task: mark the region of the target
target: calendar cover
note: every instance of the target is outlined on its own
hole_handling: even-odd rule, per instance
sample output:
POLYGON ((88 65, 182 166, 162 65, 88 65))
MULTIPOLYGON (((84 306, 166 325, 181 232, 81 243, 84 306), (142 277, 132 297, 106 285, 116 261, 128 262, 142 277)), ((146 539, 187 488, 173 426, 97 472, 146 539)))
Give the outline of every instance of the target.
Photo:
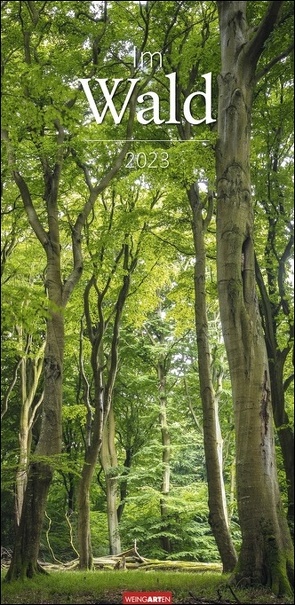
POLYGON ((291 592, 293 495, 292 362, 293 145, 293 2, 104 1, 1 1, 2 17, 2 417, 3 421, 2 556, 5 577, 3 602, 66 603, 189 603, 258 602, 248 588, 264 589, 265 603, 280 594, 289 598, 291 592), (20 586, 18 579, 34 579, 20 586))

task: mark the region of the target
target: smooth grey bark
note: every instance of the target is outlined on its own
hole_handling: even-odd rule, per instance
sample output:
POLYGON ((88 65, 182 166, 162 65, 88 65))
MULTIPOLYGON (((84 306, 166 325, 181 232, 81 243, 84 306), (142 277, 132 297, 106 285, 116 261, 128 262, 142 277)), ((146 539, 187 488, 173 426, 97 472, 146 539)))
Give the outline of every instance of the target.
POLYGON ((119 487, 118 484, 117 468, 118 464, 115 440, 115 420, 113 406, 111 406, 108 418, 103 430, 102 443, 100 454, 100 459, 105 476, 106 486, 107 510, 108 527, 110 554, 119 554, 121 551, 121 545, 119 527, 119 522, 117 514, 117 503, 119 487))
MULTIPOLYGON (((45 342, 40 346, 36 354, 33 358, 27 358, 32 343, 32 339, 31 335, 27 335, 24 355, 21 360, 20 368, 21 386, 21 406, 19 436, 19 448, 20 448, 18 469, 16 473, 15 488, 15 498, 16 520, 18 526, 20 523, 21 515, 25 492, 27 484, 27 469, 31 450, 32 432, 32 426, 36 416, 37 411, 42 403, 44 395, 43 391, 35 403, 33 403, 35 398, 43 366, 43 358, 45 342)), ((23 341, 23 327, 17 328, 17 330, 20 340, 23 341)))
POLYGON ((237 557, 230 533, 223 475, 222 440, 219 419, 218 398, 213 388, 211 366, 211 355, 208 330, 206 285, 206 258, 204 234, 212 216, 213 206, 213 199, 210 194, 207 205, 201 201, 197 182, 187 191, 192 213, 192 227, 195 251, 194 287, 195 291, 195 317, 197 341, 199 376, 203 416, 203 432, 209 499, 208 503, 209 509, 209 521, 221 558, 224 572, 229 572, 233 570, 237 562, 237 557), (206 210, 206 219, 203 219, 203 210, 206 210))
MULTIPOLYGON (((265 220, 267 228, 263 253, 260 267, 256 256, 255 263, 256 279, 260 295, 259 302, 268 354, 274 421, 281 449, 286 479, 288 499, 288 520, 292 534, 294 531, 294 432, 292 423, 287 412, 286 399, 287 390, 294 382, 294 359, 291 362, 292 352, 294 357, 294 321, 288 293, 288 265, 294 252, 294 231, 292 221, 288 208, 288 201, 285 196, 284 171, 284 154, 287 134, 284 124, 286 101, 284 73, 281 73, 276 86, 276 90, 279 95, 277 100, 280 118, 279 122, 274 124, 269 128, 264 141, 265 166, 263 175, 263 195, 259 196, 259 203, 266 215, 265 220)), ((266 107, 272 103, 268 91, 268 82, 265 81, 265 99, 266 107)))
POLYGON ((242 537, 242 545, 233 579, 241 583, 253 585, 269 585, 275 594, 290 594, 293 575, 293 553, 292 544, 280 497, 275 457, 270 378, 267 354, 255 288, 255 273, 253 231, 253 209, 251 197, 250 161, 251 110, 256 80, 260 75, 256 68, 265 43, 279 18, 282 2, 269 2, 265 16, 254 35, 250 31, 246 16, 246 2, 219 1, 218 6, 220 31, 222 72, 219 77, 218 136, 216 151, 217 197, 217 255, 218 287, 222 328, 230 370, 235 417, 237 498, 242 537))

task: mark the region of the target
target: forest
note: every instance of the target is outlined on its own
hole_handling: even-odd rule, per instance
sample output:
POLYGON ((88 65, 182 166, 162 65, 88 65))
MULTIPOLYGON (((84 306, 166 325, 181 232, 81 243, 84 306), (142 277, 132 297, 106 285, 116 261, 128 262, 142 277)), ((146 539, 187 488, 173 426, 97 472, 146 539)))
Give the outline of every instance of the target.
POLYGON ((294 396, 293 215, 293 27, 294 3, 290 1, 66 1, 2 1, 2 229, 1 250, 2 330, 1 417, 2 421, 1 554, 5 587, 42 578, 54 584, 58 568, 101 573, 149 569, 196 574, 202 569, 214 570, 230 579, 231 597, 240 602, 233 590, 264 588, 277 597, 291 599, 293 582, 294 486, 293 400, 294 396))

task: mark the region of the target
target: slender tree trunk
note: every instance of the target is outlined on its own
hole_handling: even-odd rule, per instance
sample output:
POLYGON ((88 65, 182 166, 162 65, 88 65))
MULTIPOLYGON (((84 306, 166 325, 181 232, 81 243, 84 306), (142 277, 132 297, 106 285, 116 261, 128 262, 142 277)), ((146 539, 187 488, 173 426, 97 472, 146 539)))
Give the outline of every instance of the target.
MULTIPOLYGON (((218 399, 214 391, 211 375, 211 356, 208 333, 207 307, 205 286, 206 256, 205 252, 204 233, 207 224, 203 219, 202 214, 204 207, 199 197, 198 184, 191 186, 188 195, 192 213, 192 225, 196 258, 194 282, 195 290, 195 313, 200 389, 203 413, 203 430, 209 500, 209 521, 221 558, 223 566, 223 572, 233 571, 237 561, 237 557, 230 533, 228 519, 227 506, 223 476, 222 440, 218 410, 218 399)), ((207 211, 207 223, 209 223, 212 213, 212 207, 208 206, 207 211)), ((208 203, 212 204, 211 197, 208 203)))
POLYGON ((103 433, 102 445, 100 455, 101 462, 105 476, 106 484, 107 508, 108 531, 109 537, 110 554, 117 554, 121 552, 121 547, 119 527, 117 512, 118 484, 117 471, 118 462, 115 441, 115 421, 113 407, 111 406, 107 422, 106 422, 103 433))
POLYGON ((95 351, 92 352, 92 360, 94 379, 94 389, 95 411, 93 421, 93 429, 91 441, 86 447, 85 458, 78 487, 77 498, 78 526, 79 562, 80 569, 92 569, 93 563, 93 559, 91 537, 90 514, 90 488, 93 475, 102 443, 102 439, 104 416, 104 391, 102 381, 102 374, 99 366, 97 367, 98 361, 96 357, 95 351))
POLYGON ((271 357, 268 351, 270 378, 272 398, 274 399, 273 411, 275 424, 281 449, 286 478, 288 499, 288 519, 293 525, 294 519, 294 435, 288 415, 285 408, 285 399, 283 371, 284 365, 283 354, 276 351, 271 351, 276 354, 271 357))
POLYGON ((128 475, 132 464, 133 450, 132 445, 126 447, 125 453, 124 469, 122 474, 125 478, 123 480, 121 476, 120 487, 120 503, 118 507, 117 512, 118 522, 120 523, 124 510, 126 502, 126 499, 128 491, 128 475))
MULTIPOLYGON (((23 358, 20 366, 21 380, 21 397, 22 403, 21 407, 20 420, 19 443, 20 448, 19 463, 16 474, 15 495, 16 523, 19 526, 27 482, 27 476, 29 457, 31 449, 32 432, 32 425, 36 415, 37 410, 42 403, 43 393, 33 408, 33 403, 37 390, 43 365, 43 355, 45 346, 45 342, 39 349, 36 357, 32 359, 23 358)), ((29 351, 32 337, 28 336, 29 344, 27 354, 29 351)), ((22 337, 22 328, 19 335, 22 337)))
POLYGON ((170 436, 167 421, 167 407, 166 384, 166 372, 165 365, 159 361, 158 364, 158 377, 160 397, 160 412, 159 416, 160 422, 162 441, 162 486, 161 491, 162 495, 160 501, 160 508, 162 523, 162 530, 163 534, 161 538, 161 544, 164 551, 170 554, 171 550, 170 537, 164 534, 169 531, 168 522, 169 509, 167 505, 167 500, 170 490, 170 436))
MULTIPOLYGON (((15 487, 15 509, 16 523, 18 527, 20 523, 21 515, 23 506, 24 496, 27 484, 27 477, 28 457, 30 450, 31 439, 30 432, 27 427, 23 426, 20 430, 19 436, 20 452, 18 468, 16 472, 15 487)), ((22 414, 23 419, 25 414, 22 414)))
POLYGON ((255 273, 253 235, 253 210, 251 200, 250 169, 249 156, 250 151, 251 109, 255 78, 255 68, 264 44, 278 16, 281 2, 270 2, 267 15, 260 25, 255 36, 250 37, 246 19, 246 2, 223 2, 218 2, 221 42, 222 72, 219 79, 218 140, 216 152, 217 190, 218 197, 217 216, 217 252, 218 286, 222 327, 227 353, 231 378, 235 417, 237 480, 237 497, 242 536, 242 545, 234 578, 241 583, 259 585, 269 585, 275 594, 291 594, 290 584, 293 574, 293 552, 291 540, 281 503, 276 469, 269 369, 267 355, 255 288, 255 273))
POLYGON ((96 454, 91 447, 92 451, 88 451, 85 456, 85 460, 82 471, 78 489, 77 498, 78 528, 79 560, 79 565, 80 569, 87 569, 91 570, 93 565, 92 545, 91 540, 90 513, 90 487, 94 469, 96 464, 98 452, 96 454))
POLYGON ((90 515, 90 488, 93 474, 97 459, 99 448, 91 447, 86 453, 78 489, 77 498, 78 528, 79 560, 79 565, 80 569, 87 569, 91 570, 93 565, 93 560, 91 536, 90 515))
POLYGON ((66 514, 69 516, 72 514, 75 509, 76 493, 75 475, 72 473, 68 473, 68 476, 69 486, 67 489, 67 510, 66 514))
POLYGON ((231 465, 230 472, 230 494, 229 501, 230 519, 232 518, 233 510, 235 504, 236 498, 236 463, 235 459, 234 459, 231 465))

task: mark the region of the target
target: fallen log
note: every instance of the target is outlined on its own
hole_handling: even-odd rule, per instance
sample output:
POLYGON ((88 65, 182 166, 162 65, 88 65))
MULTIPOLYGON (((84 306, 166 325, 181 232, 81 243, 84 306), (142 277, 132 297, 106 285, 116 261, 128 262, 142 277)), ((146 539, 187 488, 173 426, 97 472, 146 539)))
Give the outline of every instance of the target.
MULTIPOLYGON (((149 559, 139 555, 135 541, 134 546, 116 555, 107 555, 93 558, 93 568, 98 571, 123 570, 158 571, 193 572, 216 571, 221 572, 222 568, 221 564, 217 563, 207 563, 195 561, 182 561, 149 559)), ((39 562, 48 570, 56 570, 61 571, 74 570, 79 569, 79 558, 62 564, 39 562)))

